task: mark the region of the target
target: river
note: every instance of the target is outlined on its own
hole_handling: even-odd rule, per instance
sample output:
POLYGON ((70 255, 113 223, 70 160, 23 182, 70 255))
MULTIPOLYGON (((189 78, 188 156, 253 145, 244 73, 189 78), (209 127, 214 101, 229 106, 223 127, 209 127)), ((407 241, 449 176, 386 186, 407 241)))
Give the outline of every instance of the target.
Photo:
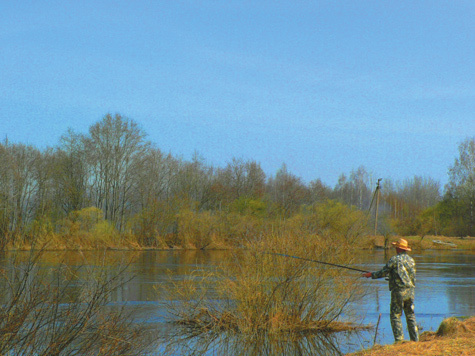
MULTIPOLYGON (((125 274, 125 278, 134 277, 111 295, 110 306, 125 305, 133 314, 137 321, 147 323, 160 334, 167 333, 170 327, 165 321, 165 311, 159 303, 163 297, 157 287, 170 282, 170 276, 175 280, 183 279, 191 273, 213 268, 230 254, 226 251, 145 251, 141 252, 123 251, 91 252, 73 252, 49 251, 42 257, 41 267, 47 269, 61 263, 72 266, 85 264, 97 268, 107 269, 112 276, 123 263, 130 263, 125 274)), ((415 309, 417 321, 421 331, 436 330, 443 319, 450 316, 475 316, 475 253, 465 251, 447 251, 429 250, 411 254, 416 261, 417 277, 415 309)), ((375 330, 365 332, 334 335, 310 340, 286 340, 278 345, 268 340, 262 341, 262 345, 246 345, 249 354, 305 354, 338 355, 370 347, 374 343, 375 330)), ((393 343, 393 338, 389 320, 389 309, 390 293, 385 279, 377 280, 365 279, 363 283, 367 286, 368 294, 352 306, 362 323, 376 325, 381 313, 381 317, 377 332, 377 343, 383 344, 393 343)), ((393 253, 386 254, 382 251, 367 251, 357 253, 355 267, 371 271, 379 270, 393 253)), ((219 355, 232 354, 243 347, 235 338, 219 338, 210 345, 206 345, 206 355, 219 355)), ((200 349, 199 341, 190 341, 190 351, 200 349)), ((157 348, 156 355, 163 354, 166 346, 163 342, 157 348)), ((3 258, 0 262, 0 268, 7 268, 9 258, 3 258)), ((72 283, 71 287, 80 290, 81 285, 72 283)), ((408 339, 405 321, 403 316, 405 338, 408 339)))

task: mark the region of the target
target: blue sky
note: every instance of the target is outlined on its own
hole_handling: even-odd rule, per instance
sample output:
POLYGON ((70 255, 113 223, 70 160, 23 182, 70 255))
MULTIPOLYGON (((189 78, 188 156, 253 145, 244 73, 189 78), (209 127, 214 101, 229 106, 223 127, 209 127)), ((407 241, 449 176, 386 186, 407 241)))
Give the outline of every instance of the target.
POLYGON ((41 148, 57 145, 68 128, 84 133, 107 113, 117 113, 135 120, 149 134, 148 139, 165 152, 188 159, 197 151, 210 165, 223 166, 234 157, 259 161, 268 175, 273 174, 285 163, 289 171, 308 182, 318 178, 333 187, 341 173, 348 173, 362 165, 376 177, 390 178, 397 181, 416 176, 429 177, 446 184, 448 170, 457 155, 459 143, 475 134, 475 1, 465 1, 380 1, 266 1, 204 0, 96 1, 14 1, 0 0, 0 138, 41 148))

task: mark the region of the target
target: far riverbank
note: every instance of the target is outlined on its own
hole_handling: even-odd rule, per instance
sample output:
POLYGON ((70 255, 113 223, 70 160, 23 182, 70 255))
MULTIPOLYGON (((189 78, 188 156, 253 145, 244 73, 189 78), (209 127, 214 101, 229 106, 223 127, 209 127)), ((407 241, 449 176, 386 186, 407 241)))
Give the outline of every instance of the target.
MULTIPOLYGON (((409 245, 413 251, 428 250, 450 250, 454 249, 459 250, 475 250, 475 237, 457 237, 437 236, 430 235, 426 236, 400 236, 408 240, 409 245)), ((358 246, 363 249, 386 249, 392 247, 391 242, 397 240, 399 236, 390 237, 380 236, 366 236, 359 241, 358 246)))
MULTIPOLYGON (((104 250, 131 251, 163 251, 186 250, 229 250, 236 249, 236 246, 229 245, 219 242, 212 242, 204 247, 198 247, 192 244, 184 246, 167 246, 151 247, 142 245, 129 239, 100 241, 96 243, 90 239, 84 240, 84 243, 79 239, 69 242, 62 239, 53 238, 48 241, 33 245, 26 243, 22 245, 11 246, 6 250, 13 251, 28 251, 34 249, 42 249, 50 251, 85 251, 104 250)), ((428 236, 395 236, 387 237, 379 235, 375 236, 367 235, 355 240, 354 248, 362 250, 377 250, 392 249, 391 243, 401 237, 407 239, 413 251, 436 250, 464 250, 475 251, 475 237, 466 237, 428 236)))

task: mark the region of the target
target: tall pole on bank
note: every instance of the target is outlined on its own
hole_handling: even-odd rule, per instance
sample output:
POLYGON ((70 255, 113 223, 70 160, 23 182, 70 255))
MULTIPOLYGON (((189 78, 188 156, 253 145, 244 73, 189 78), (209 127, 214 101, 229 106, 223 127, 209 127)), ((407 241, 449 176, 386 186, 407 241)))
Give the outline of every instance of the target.
POLYGON ((379 178, 377 182, 376 191, 376 202, 375 221, 375 229, 374 234, 376 237, 377 233, 378 217, 379 200, 380 196, 380 182, 382 179, 383 178, 379 178))

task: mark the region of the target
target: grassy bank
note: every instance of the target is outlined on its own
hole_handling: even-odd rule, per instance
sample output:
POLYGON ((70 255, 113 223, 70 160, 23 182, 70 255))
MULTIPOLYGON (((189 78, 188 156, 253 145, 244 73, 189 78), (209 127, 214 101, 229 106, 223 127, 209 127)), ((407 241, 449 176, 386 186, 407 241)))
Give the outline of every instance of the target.
MULTIPOLYGON (((234 249, 241 246, 231 239, 216 235, 211 235, 206 245, 192 243, 193 238, 189 237, 186 244, 177 243, 173 244, 162 242, 153 245, 141 243, 139 240, 131 236, 127 236, 120 238, 117 234, 105 233, 102 231, 96 231, 93 233, 85 233, 69 236, 50 235, 49 238, 43 238, 35 243, 26 242, 8 246, 7 250, 30 250, 35 246, 47 246, 43 249, 50 250, 100 250, 104 249, 121 250, 173 250, 177 249, 194 250, 204 249, 211 250, 217 250, 234 249)), ((425 250, 458 250, 475 251, 475 237, 423 236, 404 236, 408 241, 413 251, 417 252, 425 250)), ((368 250, 392 248, 391 242, 396 240, 400 237, 394 236, 387 238, 384 236, 362 235, 359 238, 354 240, 354 248, 362 250, 368 250)), ((330 244, 333 238, 326 235, 326 239, 330 244)), ((260 237, 267 234, 259 232, 260 237)), ((301 231, 297 231, 294 233, 301 233, 301 231)))
MULTIPOLYGON (((475 250, 475 237, 463 237, 433 236, 429 235, 430 236, 406 236, 403 238, 407 239, 409 244, 414 251, 418 251, 434 249, 439 250, 450 250, 454 249, 461 250, 475 250)), ((391 242, 396 241, 398 237, 393 237, 387 238, 383 236, 364 236, 358 243, 358 247, 361 249, 379 249, 390 248, 392 247, 391 242)))
POLYGON ((371 349, 358 352, 347 355, 348 356, 423 356, 427 355, 436 356, 456 355, 463 356, 475 355, 475 316, 464 320, 459 320, 455 318, 449 318, 444 320, 441 324, 437 332, 425 332, 421 335, 420 342, 405 342, 386 346, 377 345, 371 349))

